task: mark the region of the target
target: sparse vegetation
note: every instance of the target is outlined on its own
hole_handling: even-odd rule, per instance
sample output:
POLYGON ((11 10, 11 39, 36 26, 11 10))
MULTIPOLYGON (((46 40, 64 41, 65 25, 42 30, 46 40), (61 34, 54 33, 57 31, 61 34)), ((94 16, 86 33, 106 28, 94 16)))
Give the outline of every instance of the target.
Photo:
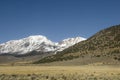
POLYGON ((44 66, 0 66, 0 80, 120 80, 120 68, 116 67, 98 66, 80 66, 82 67, 76 66, 70 66, 72 67, 64 66, 50 66, 52 67, 44 66))
POLYGON ((87 75, 89 74, 81 74, 77 73, 71 74, 66 74, 62 73, 64 74, 54 74, 54 76, 47 74, 37 74, 23 75, 9 75, 1 74, 0 76, 0 80, 120 80, 120 79, 119 75, 120 77, 119 73, 118 75, 114 75, 114 74, 110 76, 106 76, 100 75, 102 76, 97 76, 93 74, 87 75))
MULTIPOLYGON (((120 58, 119 54, 120 56, 120 25, 115 25, 117 26, 113 26, 109 28, 102 30, 91 37, 88 40, 84 41, 83 41, 77 44, 66 49, 61 52, 59 52, 55 55, 49 56, 42 59, 38 61, 34 62, 35 63, 47 63, 57 61, 70 60, 76 58, 78 58, 82 56, 89 55, 93 56, 94 54, 94 57, 100 57, 109 56, 113 57, 114 53, 117 57, 118 56, 116 60, 120 61, 119 60, 120 58)), ((113 59, 112 57, 111 59, 113 59)))

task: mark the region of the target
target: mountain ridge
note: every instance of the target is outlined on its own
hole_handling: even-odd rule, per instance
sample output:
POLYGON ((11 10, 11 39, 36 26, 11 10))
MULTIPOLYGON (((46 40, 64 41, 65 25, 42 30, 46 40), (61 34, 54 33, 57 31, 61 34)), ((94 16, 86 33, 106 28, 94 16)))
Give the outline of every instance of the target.
POLYGON ((17 54, 25 54, 33 51, 48 52, 62 51, 63 50, 66 48, 68 48, 68 47, 73 45, 83 40, 85 40, 85 38, 79 37, 73 38, 69 38, 57 43, 55 42, 50 41, 52 40, 47 39, 47 37, 40 35, 33 35, 35 36, 31 36, 17 40, 11 40, 5 43, 0 44, 0 53, 3 54, 7 53, 14 54, 14 53, 17 54))
POLYGON ((107 61, 106 64, 111 63, 108 61, 109 59, 111 62, 115 63, 113 62, 119 63, 120 59, 120 25, 115 25, 117 26, 113 26, 102 30, 98 32, 94 35, 86 40, 78 43, 58 53, 58 54, 46 57, 38 61, 34 62, 35 63, 49 63, 57 61, 67 61, 78 58, 83 59, 84 59, 86 60, 79 62, 82 63, 82 62, 87 63, 85 62, 84 61, 89 61, 88 62, 93 59, 93 63, 95 58, 96 61, 100 59, 99 63, 100 62, 105 63, 105 59, 105 58, 108 59, 107 61))

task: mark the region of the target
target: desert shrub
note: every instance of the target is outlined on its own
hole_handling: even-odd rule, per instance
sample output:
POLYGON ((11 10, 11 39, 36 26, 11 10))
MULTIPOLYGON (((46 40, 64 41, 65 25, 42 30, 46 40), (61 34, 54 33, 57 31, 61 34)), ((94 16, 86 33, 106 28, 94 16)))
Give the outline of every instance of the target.
POLYGON ((100 57, 102 55, 96 55, 96 57, 100 57))

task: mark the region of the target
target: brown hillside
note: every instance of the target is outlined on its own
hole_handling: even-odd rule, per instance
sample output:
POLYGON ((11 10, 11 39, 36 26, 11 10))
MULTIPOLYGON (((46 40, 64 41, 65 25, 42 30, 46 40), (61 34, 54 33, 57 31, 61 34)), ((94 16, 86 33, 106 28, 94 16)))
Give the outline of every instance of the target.
POLYGON ((57 53, 57 54, 52 56, 46 57, 34 63, 47 63, 57 61, 63 61, 70 60, 76 58, 82 58, 86 56, 88 56, 92 58, 98 57, 96 58, 102 57, 109 58, 113 60, 115 60, 119 62, 120 60, 120 25, 115 25, 117 26, 113 26, 109 28, 102 30, 91 37, 85 41, 79 43, 74 45, 74 46, 68 48, 61 52, 57 53))

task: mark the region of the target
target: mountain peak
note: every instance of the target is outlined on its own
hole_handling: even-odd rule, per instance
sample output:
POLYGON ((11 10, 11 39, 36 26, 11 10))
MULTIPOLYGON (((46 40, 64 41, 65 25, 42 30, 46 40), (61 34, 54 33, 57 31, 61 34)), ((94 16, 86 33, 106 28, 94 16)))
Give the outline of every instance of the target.
POLYGON ((85 38, 81 37, 77 37, 73 38, 68 38, 63 40, 58 43, 60 47, 61 47, 59 51, 65 50, 64 49, 69 47, 75 44, 84 40, 87 40, 85 38))
POLYGON ((0 44, 0 54, 6 53, 15 54, 13 53, 17 54, 15 53, 20 54, 24 54, 28 53, 32 51, 36 51, 47 52, 54 51, 58 50, 56 51, 61 51, 70 46, 74 45, 74 44, 86 39, 78 37, 74 38, 69 38, 57 43, 50 41, 52 40, 47 39, 47 37, 40 35, 33 35, 31 36, 17 40, 12 40, 2 44, 0 44))
POLYGON ((63 40, 64 42, 67 41, 75 41, 80 42, 78 41, 87 40, 85 38, 81 37, 76 37, 74 38, 68 38, 63 40))

